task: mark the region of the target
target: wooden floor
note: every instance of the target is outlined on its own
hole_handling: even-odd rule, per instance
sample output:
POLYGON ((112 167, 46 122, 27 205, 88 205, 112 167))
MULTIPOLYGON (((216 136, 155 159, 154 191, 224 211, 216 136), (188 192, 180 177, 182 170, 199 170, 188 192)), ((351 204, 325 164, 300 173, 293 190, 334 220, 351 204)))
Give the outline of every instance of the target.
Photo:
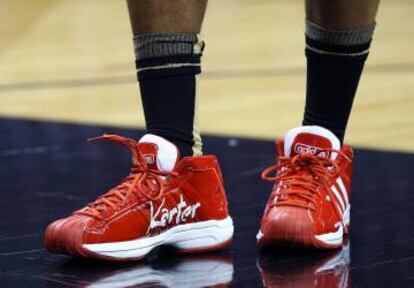
MULTIPOLYGON (((82 123, 95 123, 125 127, 144 127, 143 118, 135 77, 131 36, 125 1, 109 0, 28 0, 24 1, 2 0, 0 4, 0 17, 3 23, 0 27, 0 117, 40 119, 82 123)), ((241 0, 210 0, 203 32, 207 43, 201 87, 200 112, 202 130, 206 133, 245 136, 270 139, 282 136, 288 129, 300 124, 303 109, 305 77, 303 0, 241 0)), ((398 150, 414 151, 414 26, 411 21, 414 14, 414 0, 384 0, 378 20, 378 27, 370 59, 362 81, 349 126, 348 137, 349 142, 359 146, 398 150)))

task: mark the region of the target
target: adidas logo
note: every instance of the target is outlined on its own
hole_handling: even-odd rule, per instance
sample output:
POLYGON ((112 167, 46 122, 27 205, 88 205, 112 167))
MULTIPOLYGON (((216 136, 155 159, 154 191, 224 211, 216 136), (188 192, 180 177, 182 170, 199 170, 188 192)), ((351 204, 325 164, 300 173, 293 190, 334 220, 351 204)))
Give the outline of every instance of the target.
POLYGON ((154 155, 150 154, 145 154, 143 155, 144 161, 148 164, 153 164, 154 162, 154 155))
POLYGON ((308 153, 313 155, 317 154, 318 156, 319 157, 324 158, 328 158, 330 153, 327 151, 322 151, 322 149, 318 147, 301 143, 296 143, 294 146, 294 151, 298 154, 304 153, 308 153))

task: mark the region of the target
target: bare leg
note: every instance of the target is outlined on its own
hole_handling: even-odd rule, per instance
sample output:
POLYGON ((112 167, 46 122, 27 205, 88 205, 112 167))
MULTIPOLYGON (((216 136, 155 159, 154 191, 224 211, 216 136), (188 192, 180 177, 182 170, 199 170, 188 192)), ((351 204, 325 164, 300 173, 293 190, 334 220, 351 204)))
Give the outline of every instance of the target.
POLYGON ((152 33, 199 33, 200 31, 207 4, 207 0, 127 0, 132 28, 134 35, 152 33))
POLYGON ((307 19, 325 28, 330 29, 339 30, 366 27, 374 22, 378 9, 380 0, 306 0, 306 11, 307 19))

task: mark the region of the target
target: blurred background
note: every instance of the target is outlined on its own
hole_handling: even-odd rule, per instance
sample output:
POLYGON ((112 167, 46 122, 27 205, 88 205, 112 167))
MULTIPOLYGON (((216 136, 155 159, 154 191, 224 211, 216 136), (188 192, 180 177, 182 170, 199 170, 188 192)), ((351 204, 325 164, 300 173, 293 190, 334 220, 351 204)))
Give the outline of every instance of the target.
MULTIPOLYGON (((132 40, 125 1, 107 0, 28 0, 22 1, 2 0, 0 4, 0 38, 0 117, 6 117, 60 121, 72 123, 88 123, 124 127, 144 127, 143 116, 135 73, 132 40)), ((204 72, 201 80, 200 116, 202 132, 210 134, 243 136, 268 139, 282 136, 287 130, 300 124, 303 112, 305 83, 304 30, 304 9, 302 0, 228 0, 224 1, 210 0, 204 25, 203 34, 207 44, 203 61, 204 72)), ((380 9, 377 29, 371 54, 362 80, 349 125, 347 142, 362 147, 370 147, 403 151, 414 151, 414 26, 412 20, 414 9, 414 0, 384 0, 380 9)))

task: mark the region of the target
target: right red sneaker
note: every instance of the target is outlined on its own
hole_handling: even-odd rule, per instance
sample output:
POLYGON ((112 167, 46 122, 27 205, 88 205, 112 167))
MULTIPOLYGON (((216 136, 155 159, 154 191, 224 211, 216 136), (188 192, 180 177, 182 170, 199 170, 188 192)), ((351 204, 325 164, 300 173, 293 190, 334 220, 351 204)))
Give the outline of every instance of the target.
POLYGON ((341 149, 339 140, 333 133, 319 126, 305 126, 289 130, 284 140, 277 143, 278 153, 278 164, 263 171, 262 175, 264 179, 275 183, 272 193, 265 209, 257 239, 260 246, 298 246, 329 249, 342 247, 344 233, 348 233, 350 220, 350 193, 353 153, 351 148, 345 144, 341 149))
POLYGON ((110 140, 128 147, 133 155, 133 166, 130 174, 118 185, 81 210, 76 211, 70 216, 54 222, 48 226, 45 235, 45 245, 50 252, 91 258, 122 261, 142 259, 154 248, 163 245, 173 246, 183 253, 201 252, 222 249, 230 244, 233 234, 233 223, 228 211, 222 176, 217 159, 213 156, 186 157, 180 160, 178 150, 175 145, 158 136, 147 134, 139 142, 116 135, 107 135, 97 138, 110 140))

